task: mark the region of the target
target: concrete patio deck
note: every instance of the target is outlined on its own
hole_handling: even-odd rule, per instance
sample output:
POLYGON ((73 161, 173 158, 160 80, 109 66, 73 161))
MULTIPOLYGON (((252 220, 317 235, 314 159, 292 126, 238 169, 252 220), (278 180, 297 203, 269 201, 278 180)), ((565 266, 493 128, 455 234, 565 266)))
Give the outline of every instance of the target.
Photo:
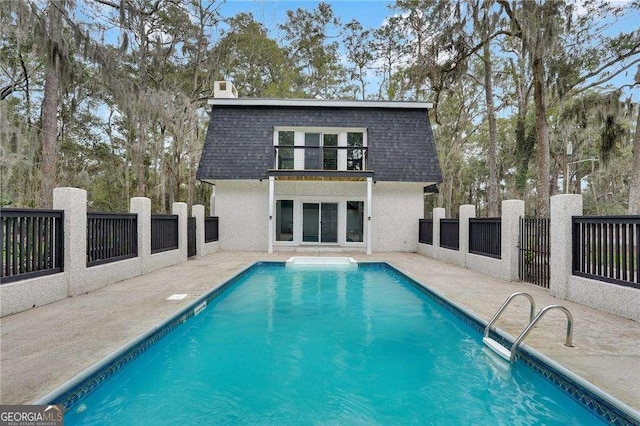
MULTIPOLYGON (((219 252, 111 285, 95 291, 0 319, 0 404, 27 404, 50 392, 90 366, 113 352, 257 260, 283 260, 294 254, 282 252, 269 255, 259 252, 219 252), (175 293, 188 293, 182 301, 167 301, 167 297, 175 293)), ((388 262, 419 281, 486 320, 492 316, 508 295, 517 291, 526 291, 533 295, 539 308, 551 304, 561 304, 569 308, 574 317, 574 348, 563 347, 567 319, 562 312, 550 312, 526 340, 527 344, 636 410, 640 412, 640 323, 550 296, 548 290, 525 283, 504 281, 413 253, 383 253, 367 256, 360 253, 316 253, 306 252, 298 255, 330 255, 351 256, 359 260, 388 262)), ((528 321, 528 301, 516 298, 497 326, 515 337, 528 321)))

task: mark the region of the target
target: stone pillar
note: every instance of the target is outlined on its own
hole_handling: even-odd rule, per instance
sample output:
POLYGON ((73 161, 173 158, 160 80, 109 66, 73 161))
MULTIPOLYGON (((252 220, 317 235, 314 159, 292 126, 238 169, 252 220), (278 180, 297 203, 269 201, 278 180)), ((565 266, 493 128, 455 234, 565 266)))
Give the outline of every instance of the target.
POLYGON ((465 261, 465 257, 469 252, 469 218, 476 218, 476 210, 475 205, 460 205, 459 210, 459 251, 463 257, 463 262, 465 261))
POLYGON ((569 282, 572 272, 572 216, 582 216, 583 206, 582 194, 563 194, 550 197, 550 294, 556 297, 567 299, 569 282))
POLYGON ((192 217, 195 217, 196 223, 196 244, 197 256, 201 257, 205 255, 204 251, 205 237, 205 207, 202 205, 192 205, 192 217))
POLYGON ((438 254, 440 249, 440 220, 446 218, 446 209, 442 208, 434 208, 432 216, 433 222, 433 237, 434 257, 437 258, 440 256, 438 254))
POLYGON ((503 200, 501 210, 501 259, 505 266, 506 270, 506 276, 510 281, 514 281, 518 280, 519 236, 519 228, 520 218, 525 216, 525 206, 524 201, 518 200, 503 200))
POLYGON ((172 205, 172 214, 178 215, 178 249, 180 253, 180 262, 185 262, 188 258, 188 207, 186 203, 182 202, 174 202, 172 205))
POLYGON ((149 272, 149 260, 151 256, 151 199, 144 197, 135 197, 130 199, 130 205, 129 212, 137 214, 138 253, 141 260, 142 274, 149 272))
POLYGON ((64 271, 69 273, 69 285, 67 291, 67 296, 73 296, 81 293, 81 288, 87 261, 87 194, 86 190, 68 187, 53 189, 53 210, 64 210, 64 271))

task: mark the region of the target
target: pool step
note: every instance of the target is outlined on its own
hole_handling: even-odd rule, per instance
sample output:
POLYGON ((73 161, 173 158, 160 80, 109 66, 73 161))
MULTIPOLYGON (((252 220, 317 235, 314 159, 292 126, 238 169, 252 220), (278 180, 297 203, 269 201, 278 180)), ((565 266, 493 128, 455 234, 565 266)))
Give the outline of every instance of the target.
POLYGON ((350 257, 316 257, 294 256, 286 260, 286 266, 320 266, 325 267, 329 266, 334 267, 346 267, 357 266, 357 261, 350 257))
POLYGON ((502 345, 491 338, 487 337, 483 337, 483 343, 501 357, 507 361, 510 361, 511 352, 502 345))

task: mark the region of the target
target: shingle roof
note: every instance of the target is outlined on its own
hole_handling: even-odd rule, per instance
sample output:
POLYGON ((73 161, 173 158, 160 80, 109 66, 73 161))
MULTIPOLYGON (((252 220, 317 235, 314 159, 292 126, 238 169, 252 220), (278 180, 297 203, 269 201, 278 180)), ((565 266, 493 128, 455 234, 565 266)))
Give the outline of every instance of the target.
POLYGON ((301 107, 315 107, 326 108, 349 107, 361 108, 412 109, 429 109, 433 107, 432 103, 422 102, 392 101, 360 100, 337 100, 315 99, 280 99, 258 98, 213 98, 208 101, 208 105, 223 106, 265 106, 282 107, 286 106, 301 107))
POLYGON ((280 105, 244 105, 236 100, 225 100, 224 105, 212 105, 212 113, 196 177, 201 180, 232 179, 262 179, 267 177, 267 170, 274 167, 273 127, 351 127, 366 128, 369 151, 367 168, 375 171, 374 179, 378 181, 441 182, 441 173, 427 111, 424 104, 419 104, 417 108, 371 107, 302 106, 280 105))

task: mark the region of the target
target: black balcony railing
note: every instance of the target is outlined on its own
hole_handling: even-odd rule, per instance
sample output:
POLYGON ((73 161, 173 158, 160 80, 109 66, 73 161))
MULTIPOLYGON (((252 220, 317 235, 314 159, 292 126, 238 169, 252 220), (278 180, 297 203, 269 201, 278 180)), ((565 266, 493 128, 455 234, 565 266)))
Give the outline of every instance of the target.
POLYGON ((531 283, 545 288, 549 288, 550 282, 550 219, 546 217, 521 217, 519 222, 519 240, 518 245, 519 249, 518 264, 519 278, 523 281, 531 283))
POLYGON ((581 216, 572 218, 572 237, 573 243, 572 270, 574 275, 585 277, 620 285, 640 288, 640 216, 581 216))
POLYGON ((331 147, 323 146, 274 146, 275 152, 275 163, 274 168, 277 170, 313 170, 336 171, 362 171, 367 170, 367 163, 368 147, 355 147, 335 146, 331 147))
POLYGON ((62 272, 64 267, 64 212, 56 210, 10 209, 4 209, 0 211, 2 231, 0 235, 1 265, 1 283, 5 283, 62 272))
POLYGON ((419 241, 420 243, 432 245, 433 243, 433 219, 419 219, 419 241))
POLYGON ((87 267, 138 257, 138 251, 137 214, 92 213, 87 213, 87 267))
POLYGON ((501 259, 501 218, 469 218, 469 252, 475 254, 501 259))
POLYGON ((173 215, 153 214, 151 217, 151 254, 178 249, 178 215, 173 215))
POLYGON ((205 243, 213 242, 218 241, 219 221, 218 217, 205 217, 205 243))
POLYGON ((455 250, 459 250, 459 219, 440 219, 440 247, 455 250))

